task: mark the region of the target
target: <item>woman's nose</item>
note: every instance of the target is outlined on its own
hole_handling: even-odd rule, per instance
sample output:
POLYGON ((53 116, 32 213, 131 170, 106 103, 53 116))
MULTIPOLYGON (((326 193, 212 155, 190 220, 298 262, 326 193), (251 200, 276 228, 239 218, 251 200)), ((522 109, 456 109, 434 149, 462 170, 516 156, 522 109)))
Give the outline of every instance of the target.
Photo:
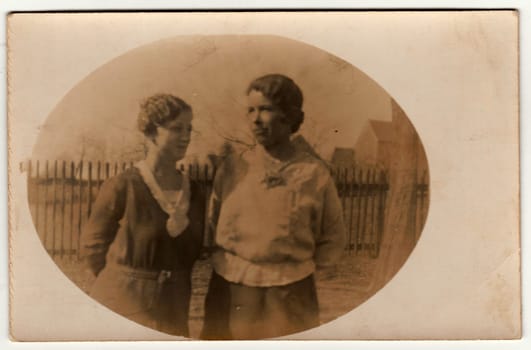
POLYGON ((186 142, 190 142, 191 137, 191 133, 189 132, 184 133, 181 137, 181 141, 186 142))
POLYGON ((191 138, 191 136, 189 132, 184 132, 182 133, 181 133, 174 135, 174 138, 175 142, 182 143, 186 142, 190 142, 191 138))
POLYGON ((252 119, 254 124, 261 124, 262 120, 260 111, 254 111, 252 115, 252 119))

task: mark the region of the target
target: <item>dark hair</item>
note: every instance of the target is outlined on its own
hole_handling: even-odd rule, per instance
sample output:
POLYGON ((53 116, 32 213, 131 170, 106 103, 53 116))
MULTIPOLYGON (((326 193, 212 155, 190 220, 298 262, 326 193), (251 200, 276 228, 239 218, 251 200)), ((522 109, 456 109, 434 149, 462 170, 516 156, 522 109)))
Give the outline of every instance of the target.
POLYGON ((256 79, 252 81, 247 90, 247 94, 254 90, 262 93, 267 98, 284 113, 289 121, 292 133, 297 132, 304 120, 304 112, 302 111, 303 95, 301 90, 291 78, 280 74, 269 74, 256 79))
POLYGON ((152 137, 156 135, 157 127, 163 127, 170 122, 176 119, 184 112, 191 112, 192 110, 190 106, 181 99, 170 94, 156 94, 144 100, 140 105, 140 111, 138 115, 138 128, 146 137, 152 137))

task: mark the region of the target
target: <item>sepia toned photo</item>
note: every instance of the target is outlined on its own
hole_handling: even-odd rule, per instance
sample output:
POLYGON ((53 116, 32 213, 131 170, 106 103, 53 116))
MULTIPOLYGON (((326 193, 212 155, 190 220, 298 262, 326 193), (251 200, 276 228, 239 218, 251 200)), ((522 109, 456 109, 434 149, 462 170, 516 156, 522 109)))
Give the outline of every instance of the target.
MULTIPOLYGON (((38 262, 60 270, 59 277, 81 292, 80 297, 104 312, 167 336, 206 340, 259 340, 293 336, 297 339, 330 339, 325 336, 298 337, 348 316, 386 287, 406 263, 424 236, 424 227, 433 209, 431 156, 425 144, 434 138, 421 134, 399 100, 358 66, 316 45, 276 33, 204 34, 164 35, 114 55, 77 80, 59 98, 49 102, 50 109, 36 126, 24 125, 21 118, 23 109, 13 96, 26 93, 18 87, 23 81, 21 70, 35 62, 18 52, 29 45, 17 35, 40 28, 33 19, 60 27, 75 20, 76 14, 13 14, 9 19, 11 106, 10 112, 11 146, 24 151, 10 157, 10 168, 22 182, 9 206, 19 220, 26 220, 35 244, 31 247, 45 258, 38 262), (25 133, 31 133, 31 141, 21 146, 25 133)), ((12 336, 18 340, 101 340, 124 339, 106 335, 51 333, 49 338, 25 332, 18 304, 23 302, 15 288, 12 298, 12 336)), ((37 263, 19 254, 29 249, 17 236, 21 226, 11 225, 12 279, 17 280, 17 266, 37 263)), ((84 14, 78 22, 98 24, 104 17, 127 30, 133 28, 127 14, 84 14)), ((352 339, 413 337, 400 331, 384 336, 369 331, 353 335, 345 328, 337 327, 338 339, 352 339)), ((517 310, 509 305, 504 320, 514 326, 503 337, 513 337, 519 332, 517 310)), ((518 252, 516 219, 506 226, 516 234, 505 253, 518 252)), ((194 24, 207 20, 190 14, 165 14, 194 24)), ((249 22, 234 14, 219 14, 221 19, 244 26, 249 22)), ((451 133, 442 120, 433 120, 431 125, 434 132, 451 133)), ((68 55, 68 47, 54 41, 53 49, 68 55)), ((157 14, 134 14, 136 21, 152 18, 157 14)), ((466 338, 477 333, 456 333, 447 338, 466 338)), ((519 294, 505 289, 508 298, 515 301, 519 294)), ((519 270, 511 268, 509 274, 513 281, 519 270)), ((450 256, 440 250, 439 262, 450 256)), ((438 333, 425 333, 424 338, 436 338, 438 333)), ((509 164, 517 175, 518 161, 509 164)), ((452 193, 455 203, 467 203, 452 193)), ((461 255, 465 265, 475 263, 461 255)), ((437 164, 440 152, 432 153, 437 164)), ((130 339, 143 339, 140 333, 130 339)), ((81 309, 73 313, 84 317, 81 309)))

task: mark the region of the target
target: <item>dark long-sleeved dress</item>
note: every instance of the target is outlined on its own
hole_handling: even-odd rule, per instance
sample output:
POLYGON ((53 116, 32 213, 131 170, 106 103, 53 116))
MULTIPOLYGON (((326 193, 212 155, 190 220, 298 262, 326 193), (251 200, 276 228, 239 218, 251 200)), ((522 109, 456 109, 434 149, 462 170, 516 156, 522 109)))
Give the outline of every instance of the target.
POLYGON ((191 194, 188 214, 189 224, 182 234, 174 238, 169 235, 166 226, 168 217, 151 193, 137 168, 133 167, 104 183, 93 207, 92 213, 82 232, 81 241, 82 253, 88 266, 97 276, 90 293, 93 298, 117 313, 145 326, 170 334, 188 336, 188 318, 191 293, 191 271, 194 263, 199 256, 203 238, 205 207, 205 194, 200 185, 192 183, 190 190, 191 194))

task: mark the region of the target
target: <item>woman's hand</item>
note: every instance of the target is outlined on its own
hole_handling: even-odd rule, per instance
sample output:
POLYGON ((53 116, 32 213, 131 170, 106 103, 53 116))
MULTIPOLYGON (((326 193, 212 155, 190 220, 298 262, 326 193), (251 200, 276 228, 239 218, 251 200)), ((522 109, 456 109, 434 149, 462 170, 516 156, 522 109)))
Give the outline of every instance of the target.
POLYGON ((230 155, 234 152, 234 148, 230 142, 225 142, 216 150, 215 150, 201 154, 192 154, 188 155, 177 163, 177 168, 185 173, 189 174, 193 179, 197 175, 201 178, 203 178, 205 173, 208 175, 208 179, 212 179, 216 168, 230 155))
POLYGON ((207 155, 202 155, 195 154, 191 155, 188 155, 176 164, 177 169, 188 175, 192 179, 204 179, 206 174, 207 179, 212 179, 216 165, 213 160, 207 155))

